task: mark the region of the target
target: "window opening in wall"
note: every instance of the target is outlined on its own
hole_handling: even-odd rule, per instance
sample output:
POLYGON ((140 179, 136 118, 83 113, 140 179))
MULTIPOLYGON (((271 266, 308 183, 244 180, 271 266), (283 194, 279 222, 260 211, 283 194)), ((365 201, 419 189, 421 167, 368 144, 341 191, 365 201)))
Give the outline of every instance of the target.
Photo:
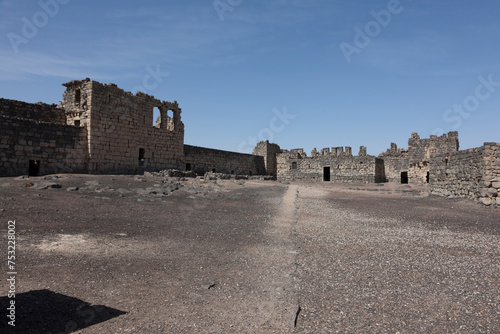
POLYGON ((445 159, 445 165, 448 166, 448 159, 445 159))
POLYGON ((139 166, 143 166, 145 161, 145 149, 143 148, 139 148, 139 166))
POLYGON ((157 123, 157 121, 160 115, 160 111, 158 107, 154 107, 153 110, 153 126, 156 127, 157 123))
POLYGON ((78 126, 79 128, 80 124, 80 120, 75 120, 74 122, 74 126, 78 126))
POLYGON ((216 171, 216 169, 212 169, 212 172, 215 173, 216 171))
POLYGON ((39 174, 40 161, 38 160, 29 160, 29 170, 28 175, 31 176, 38 176, 39 174))
POLYGON ((75 94, 75 102, 78 106, 80 104, 81 94, 81 93, 80 89, 76 89, 75 94))
POLYGON ((401 172, 401 184, 408 184, 408 172, 401 172))
POLYGON ((252 170, 251 172, 250 170, 248 175, 252 176, 252 170))
POLYGON ((330 167, 324 167, 323 172, 323 180, 326 181, 330 181, 330 167))
POLYGON ((292 170, 296 170, 297 168, 297 162, 292 162, 292 167, 291 165, 292 170))
POLYGON ((429 183, 430 177, 430 172, 427 172, 426 177, 426 183, 429 183))
POLYGON ((186 171, 191 171, 192 170, 191 163, 186 163, 186 171))
POLYGON ((234 169, 233 171, 232 169, 231 174, 234 175, 235 173, 234 169))

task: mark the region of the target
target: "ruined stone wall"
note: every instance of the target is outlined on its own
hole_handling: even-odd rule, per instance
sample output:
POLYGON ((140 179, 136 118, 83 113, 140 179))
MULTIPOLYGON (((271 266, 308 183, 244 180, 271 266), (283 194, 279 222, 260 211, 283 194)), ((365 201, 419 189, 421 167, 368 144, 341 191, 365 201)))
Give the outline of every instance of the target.
POLYGON ((53 123, 66 124, 66 118, 63 110, 54 105, 45 104, 40 102, 36 103, 28 103, 19 101, 0 98, 0 115, 10 117, 34 120, 44 122, 53 123))
POLYGON ((378 156, 384 160, 386 181, 390 182, 396 182, 401 183, 403 173, 407 174, 408 183, 413 184, 420 184, 427 183, 430 170, 429 166, 430 164, 431 155, 440 154, 445 154, 458 151, 459 145, 458 136, 458 132, 450 132, 441 136, 432 135, 428 139, 420 139, 418 133, 412 133, 411 137, 408 141, 408 150, 398 149, 396 143, 391 143, 391 148, 378 156))
POLYGON ((226 151, 207 148, 188 145, 184 145, 184 155, 185 163, 190 165, 190 169, 201 176, 206 172, 214 171, 217 173, 238 174, 245 175, 266 175, 266 171, 264 157, 253 155, 226 151))
POLYGON ((29 175, 30 160, 37 161, 39 168, 39 175, 58 173, 69 173, 86 172, 87 166, 87 139, 85 129, 62 124, 45 123, 31 120, 0 116, 0 176, 6 176, 29 175))
POLYGON ((485 143, 482 147, 443 154, 432 155, 431 161, 429 190, 433 194, 449 197, 462 197, 476 200, 486 205, 496 204, 500 204, 500 143, 485 143))
POLYGON ((62 106, 66 112, 68 124, 73 124, 77 122, 88 131, 89 159, 89 171, 95 173, 135 173, 143 171, 151 171, 169 168, 183 169, 183 154, 184 126, 180 119, 181 110, 175 102, 163 102, 143 93, 134 94, 124 91, 113 84, 103 84, 88 79, 67 83, 62 106), (153 125, 153 115, 155 106, 160 112, 160 119, 153 125), (169 112, 174 115, 169 116, 169 112))
POLYGON ((373 156, 348 156, 320 155, 313 157, 304 157, 299 154, 292 152, 285 152, 277 155, 278 175, 278 180, 297 181, 324 181, 325 167, 329 167, 330 175, 330 181, 337 182, 370 183, 379 182, 383 182, 383 161, 373 156))
POLYGON ((281 153, 281 149, 278 145, 273 143, 269 143, 269 141, 261 141, 255 147, 252 154, 264 157, 265 168, 266 170, 266 174, 272 176, 277 176, 277 164, 276 157, 278 153, 281 153))

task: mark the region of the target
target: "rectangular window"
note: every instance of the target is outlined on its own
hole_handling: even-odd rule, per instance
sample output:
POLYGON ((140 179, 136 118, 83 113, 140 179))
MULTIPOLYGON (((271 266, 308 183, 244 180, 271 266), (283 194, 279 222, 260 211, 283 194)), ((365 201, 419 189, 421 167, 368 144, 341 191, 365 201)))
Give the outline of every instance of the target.
POLYGON ((76 89, 75 94, 75 104, 80 105, 81 96, 81 92, 80 89, 76 89))

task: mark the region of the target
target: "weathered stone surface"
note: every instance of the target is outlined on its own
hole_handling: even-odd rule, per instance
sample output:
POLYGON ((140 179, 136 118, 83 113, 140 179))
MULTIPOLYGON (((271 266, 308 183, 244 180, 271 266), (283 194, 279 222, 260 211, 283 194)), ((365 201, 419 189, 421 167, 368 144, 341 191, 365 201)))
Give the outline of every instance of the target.
POLYGON ((40 190, 47 189, 52 189, 61 188, 61 184, 56 182, 50 181, 41 181, 33 184, 32 189, 40 190))

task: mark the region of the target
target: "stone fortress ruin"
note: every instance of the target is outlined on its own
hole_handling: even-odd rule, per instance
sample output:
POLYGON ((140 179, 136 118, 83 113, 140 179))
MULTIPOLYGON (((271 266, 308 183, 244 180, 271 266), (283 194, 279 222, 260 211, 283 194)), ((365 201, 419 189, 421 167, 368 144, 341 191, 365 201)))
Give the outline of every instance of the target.
POLYGON ((276 143, 259 142, 251 155, 188 145, 184 144, 184 125, 181 119, 182 111, 177 102, 162 101, 141 92, 134 94, 125 91, 113 84, 104 84, 88 79, 76 80, 63 84, 66 88, 60 105, 34 104, 0 98, 0 176, 39 175, 59 173, 130 174, 167 169, 176 169, 195 172, 200 175, 211 172, 239 175, 267 175, 282 181, 304 181, 372 183, 393 182, 415 184, 429 184, 430 193, 443 196, 471 198, 486 205, 500 205, 500 143, 485 143, 481 147, 459 151, 458 132, 422 139, 414 132, 408 142, 408 149, 400 149, 392 142, 390 149, 378 156, 367 155, 366 147, 361 146, 357 155, 353 155, 351 147, 324 148, 320 151, 314 149, 309 157, 302 149, 283 150, 276 143), (159 115, 153 124, 155 111, 159 115))

